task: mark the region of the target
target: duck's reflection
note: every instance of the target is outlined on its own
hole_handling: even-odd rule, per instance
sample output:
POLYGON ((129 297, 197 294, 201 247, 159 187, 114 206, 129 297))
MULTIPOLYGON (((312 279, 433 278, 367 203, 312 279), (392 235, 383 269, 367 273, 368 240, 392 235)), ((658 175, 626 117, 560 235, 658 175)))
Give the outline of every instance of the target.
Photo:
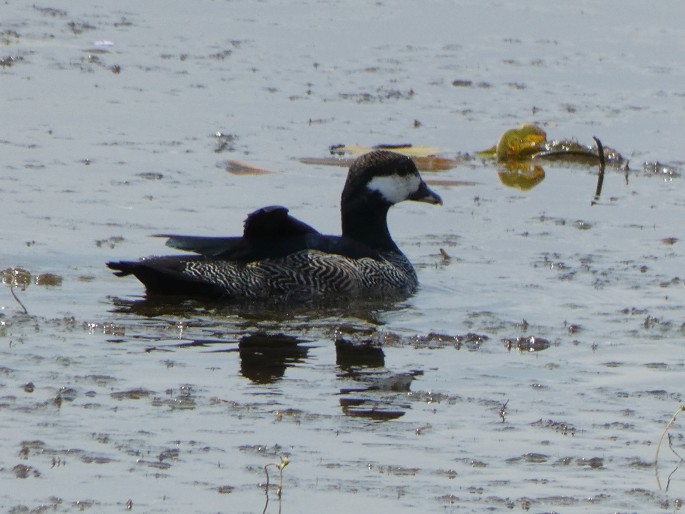
POLYGON ((339 368, 345 372, 352 374, 356 369, 375 368, 382 368, 385 364, 385 356, 382 348, 378 345, 370 341, 366 341, 359 344, 355 343, 343 338, 338 338, 335 343, 336 353, 336 363, 339 368))
POLYGON ((270 384, 282 378, 287 367, 302 362, 307 358, 309 347, 299 345, 305 341, 292 336, 278 334, 254 333, 241 338, 238 346, 241 364, 240 369, 242 375, 253 382, 260 384, 270 384))
POLYGON ((410 391, 411 383, 419 372, 395 374, 389 374, 385 368, 385 357, 382 347, 370 340, 359 342, 353 342, 340 337, 336 342, 336 362, 339 369, 339 378, 346 380, 354 380, 361 385, 357 388, 341 388, 339 401, 343 413, 348 416, 355 417, 363 417, 378 421, 384 421, 397 419, 403 416, 410 407, 409 403, 403 400, 410 391))

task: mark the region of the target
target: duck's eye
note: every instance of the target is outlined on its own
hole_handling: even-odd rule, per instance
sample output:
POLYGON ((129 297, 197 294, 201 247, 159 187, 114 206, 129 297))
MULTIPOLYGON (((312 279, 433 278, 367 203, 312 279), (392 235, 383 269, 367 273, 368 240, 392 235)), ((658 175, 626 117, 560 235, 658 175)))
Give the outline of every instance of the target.
POLYGON ((407 200, 410 195, 419 189, 421 182, 420 178, 414 174, 409 174, 401 176, 396 174, 384 176, 376 176, 367 183, 367 188, 372 191, 376 191, 382 195, 386 200, 392 204, 407 200))

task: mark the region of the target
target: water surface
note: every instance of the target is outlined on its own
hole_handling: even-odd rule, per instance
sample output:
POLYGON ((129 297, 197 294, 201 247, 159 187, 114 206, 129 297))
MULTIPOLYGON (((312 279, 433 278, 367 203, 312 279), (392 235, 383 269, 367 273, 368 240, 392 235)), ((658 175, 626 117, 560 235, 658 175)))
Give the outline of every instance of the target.
POLYGON ((0 23, 0 86, 4 94, 0 135, 1 267, 60 276, 61 284, 14 289, 27 313, 4 287, 0 333, 0 505, 6 512, 262 512, 354 512, 609 511, 613 512, 678 511, 685 496, 682 419, 670 430, 672 448, 662 446, 657 476, 653 465, 658 437, 682 401, 685 352, 683 348, 682 169, 683 70, 677 64, 685 48, 685 31, 672 21, 684 12, 680 3, 574 2, 565 6, 491 2, 374 3, 209 1, 205 2, 28 3, 10 0, 3 5, 0 23), (437 146, 462 165, 426 179, 469 182, 466 186, 436 186, 446 205, 403 204, 390 213, 391 232, 418 270, 422 289, 404 302, 319 311, 294 307, 268 311, 189 303, 146 303, 140 283, 113 277, 103 262, 167 252, 155 233, 236 234, 246 213, 264 205, 285 204, 295 216, 327 233, 339 232, 338 200, 346 169, 301 164, 301 157, 327 157, 330 144, 408 143, 437 146), (495 143, 503 131, 528 121, 540 124, 552 138, 573 138, 590 146, 594 135, 629 159, 629 171, 607 169, 601 198, 592 206, 598 169, 560 163, 545 165, 545 180, 527 193, 502 185, 496 164, 472 156, 495 143), (288 456, 280 502, 273 487, 264 495, 264 466, 288 456), (225 172, 227 160, 242 161, 272 173, 242 175, 225 172))

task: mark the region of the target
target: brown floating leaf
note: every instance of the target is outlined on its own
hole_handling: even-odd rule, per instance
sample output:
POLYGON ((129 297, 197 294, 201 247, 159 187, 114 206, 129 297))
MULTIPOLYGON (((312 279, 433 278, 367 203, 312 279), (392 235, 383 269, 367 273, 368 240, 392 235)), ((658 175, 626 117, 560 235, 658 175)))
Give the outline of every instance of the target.
POLYGON ((432 156, 425 157, 411 157, 419 170, 424 171, 445 171, 456 167, 459 163, 457 160, 432 156))
POLYGON ((228 160, 223 163, 224 170, 228 172, 237 175, 262 175, 271 173, 271 171, 253 166, 246 163, 241 162, 233 160, 228 160))
POLYGON ((434 156, 442 151, 439 148, 427 146, 417 146, 410 144, 403 143, 401 144, 381 144, 370 147, 366 147, 358 145, 332 145, 329 149, 332 154, 341 156, 346 155, 357 157, 375 150, 387 150, 414 158, 415 157, 427 157, 434 156))
MULTIPOLYGON (((445 171, 456 167, 460 162, 454 159, 443 158, 431 156, 432 157, 412 157, 412 159, 420 171, 428 172, 433 171, 445 171)), ((333 166, 348 167, 354 162, 354 158, 324 157, 326 158, 300 158, 299 161, 304 164, 311 165, 318 165, 333 166)))
POLYGON ((447 187, 457 187, 474 186, 478 184, 478 182, 447 179, 429 179, 424 181, 430 186, 447 187))
POLYGON ((299 161, 304 164, 311 165, 319 165, 332 166, 349 167, 354 161, 354 159, 350 158, 324 157, 325 158, 300 158, 299 161))

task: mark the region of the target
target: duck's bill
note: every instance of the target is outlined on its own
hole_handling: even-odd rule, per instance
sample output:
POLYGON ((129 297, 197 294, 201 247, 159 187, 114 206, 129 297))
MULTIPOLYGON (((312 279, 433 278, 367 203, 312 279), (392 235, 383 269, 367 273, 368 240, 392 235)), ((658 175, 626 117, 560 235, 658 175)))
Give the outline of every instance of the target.
POLYGON ((420 185, 418 190, 411 194, 408 199, 410 200, 432 204, 437 205, 442 205, 443 203, 441 197, 429 188, 423 180, 420 185))

